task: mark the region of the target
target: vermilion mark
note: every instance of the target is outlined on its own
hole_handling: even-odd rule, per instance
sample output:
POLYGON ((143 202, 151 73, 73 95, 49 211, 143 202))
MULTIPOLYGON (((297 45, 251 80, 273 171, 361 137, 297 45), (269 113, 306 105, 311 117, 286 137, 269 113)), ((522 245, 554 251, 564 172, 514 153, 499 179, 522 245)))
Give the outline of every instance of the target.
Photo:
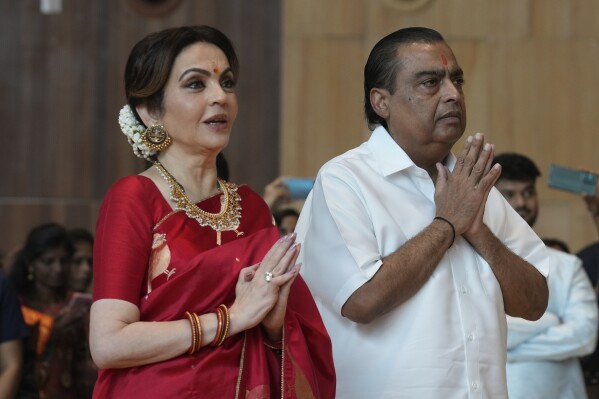
POLYGON ((446 57, 442 54, 441 56, 442 62, 445 67, 448 65, 448 61, 446 57))

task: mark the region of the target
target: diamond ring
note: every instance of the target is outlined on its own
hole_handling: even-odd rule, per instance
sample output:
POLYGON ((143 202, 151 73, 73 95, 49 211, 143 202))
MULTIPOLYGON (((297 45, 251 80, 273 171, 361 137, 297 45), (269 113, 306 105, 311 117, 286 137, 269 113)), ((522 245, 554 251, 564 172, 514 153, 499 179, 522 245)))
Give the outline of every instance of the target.
POLYGON ((273 276, 274 275, 270 272, 266 272, 265 275, 265 280, 266 282, 270 282, 272 280, 273 276))

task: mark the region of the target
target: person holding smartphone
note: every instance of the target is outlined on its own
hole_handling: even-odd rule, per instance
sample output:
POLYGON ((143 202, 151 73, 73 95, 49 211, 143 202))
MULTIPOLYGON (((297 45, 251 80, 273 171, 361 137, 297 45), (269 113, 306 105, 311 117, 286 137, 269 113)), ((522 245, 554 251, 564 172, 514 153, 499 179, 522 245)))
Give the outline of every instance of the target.
MULTIPOLYGON (((597 295, 599 296, 599 242, 594 242, 579 250, 576 254, 582 261, 584 270, 585 270, 597 295)), ((582 364, 588 391, 589 397, 594 399, 599 398, 599 342, 598 345, 592 354, 582 359, 582 364)), ((589 195, 583 194, 583 199, 599 233, 599 190, 595 190, 595 195, 589 195)))
MULTIPOLYGON (((513 399, 549 398, 574 399, 586 397, 585 383, 579 359, 593 351, 597 338, 598 309, 594 290, 582 266, 582 261, 573 255, 547 247, 551 258, 548 283, 549 291, 549 303, 546 311, 539 320, 533 321, 507 316, 508 330, 507 375, 509 397, 513 399)), ((532 227, 536 224, 539 206, 535 180, 541 175, 535 163, 523 154, 505 153, 495 157, 493 162, 502 165, 502 174, 495 186, 519 215, 532 227)))
MULTIPOLYGON (((577 255, 583 262, 583 266, 596 290, 599 290, 599 242, 595 242, 580 250, 577 255)), ((584 194, 583 198, 592 219, 599 233, 599 192, 598 190, 594 196, 584 194)))

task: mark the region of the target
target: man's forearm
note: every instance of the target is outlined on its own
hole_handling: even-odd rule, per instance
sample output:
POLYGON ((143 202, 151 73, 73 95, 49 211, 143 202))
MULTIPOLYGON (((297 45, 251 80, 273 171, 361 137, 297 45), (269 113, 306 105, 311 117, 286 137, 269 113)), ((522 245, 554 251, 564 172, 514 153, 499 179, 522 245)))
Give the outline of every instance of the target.
POLYGON ((520 317, 529 320, 538 320, 546 310, 548 299, 548 288, 546 278, 532 265, 512 252, 485 226, 477 236, 468 236, 468 240, 475 249, 490 265, 498 281, 502 291, 504 301, 505 313, 511 316, 520 317))
POLYGON ((450 226, 442 221, 436 220, 416 236, 409 240, 395 252, 383 258, 383 263, 375 275, 352 294, 342 308, 342 314, 349 319, 359 323, 368 323, 405 302, 419 291, 431 275, 444 255, 453 240, 453 233, 450 226))

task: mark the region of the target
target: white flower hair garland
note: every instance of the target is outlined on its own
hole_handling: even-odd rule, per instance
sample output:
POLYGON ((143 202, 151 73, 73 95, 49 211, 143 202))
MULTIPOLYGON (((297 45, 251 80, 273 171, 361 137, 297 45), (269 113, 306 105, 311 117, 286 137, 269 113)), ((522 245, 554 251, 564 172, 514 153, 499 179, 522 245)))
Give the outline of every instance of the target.
POLYGON ((129 105, 127 103, 120 111, 118 120, 121 130, 126 136, 133 149, 134 154, 138 157, 148 160, 152 160, 152 158, 157 152, 150 149, 143 143, 142 136, 146 129, 142 124, 138 122, 129 105))

